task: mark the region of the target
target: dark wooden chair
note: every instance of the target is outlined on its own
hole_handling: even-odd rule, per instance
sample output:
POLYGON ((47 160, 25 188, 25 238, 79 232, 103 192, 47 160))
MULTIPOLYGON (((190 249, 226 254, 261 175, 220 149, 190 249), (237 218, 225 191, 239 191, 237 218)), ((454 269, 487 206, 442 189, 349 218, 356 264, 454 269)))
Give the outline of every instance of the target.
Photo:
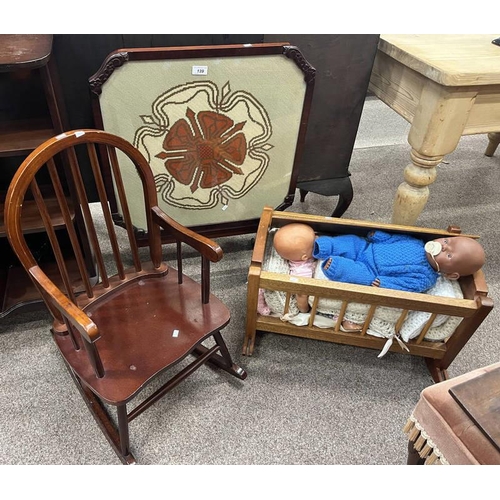
POLYGON ((51 331, 54 339, 80 392, 110 443, 124 464, 135 463, 129 444, 129 423, 202 365, 206 363, 214 365, 243 380, 247 372, 234 364, 220 332, 229 322, 230 314, 225 305, 210 292, 210 262, 218 262, 224 256, 221 248, 211 240, 183 227, 158 208, 154 179, 147 162, 138 150, 125 140, 105 132, 94 130, 75 130, 50 139, 37 148, 21 165, 10 185, 6 201, 6 230, 12 248, 37 287, 54 319, 51 331), (61 284, 49 278, 30 251, 22 221, 24 199, 32 196, 37 203, 60 273, 61 284), (149 246, 138 249, 128 213, 127 194, 135 198, 143 196, 149 246), (124 214, 124 229, 115 227, 108 206, 108 196, 99 166, 104 154, 108 158, 118 199, 124 214), (63 187, 67 182, 77 194, 92 254, 89 265, 74 227, 74 207, 68 206, 63 187), (182 274, 182 244, 188 245, 201 254, 201 284, 182 274), (88 154, 100 203, 90 205, 79 165, 83 153, 88 154), (177 270, 162 260, 161 230, 168 232, 177 242, 173 254, 177 261, 177 270), (131 168, 142 182, 134 193, 127 193, 123 187, 122 170, 128 156, 131 168), (60 242, 63 226, 71 245, 79 279, 75 280, 60 242), (132 410, 126 407, 154 379, 157 384, 132 410), (39 189, 39 175, 50 176, 54 190, 48 194, 39 189), (53 206, 47 208, 47 199, 59 201, 59 216, 55 218, 53 206), (108 404, 117 408, 117 426, 107 411, 108 404), (158 378, 169 368, 168 380, 157 389, 158 378), (94 220, 95 206, 102 208, 101 225, 94 220), (102 227, 108 230, 106 236, 102 236, 102 227), (104 252, 105 244, 112 250, 104 252))

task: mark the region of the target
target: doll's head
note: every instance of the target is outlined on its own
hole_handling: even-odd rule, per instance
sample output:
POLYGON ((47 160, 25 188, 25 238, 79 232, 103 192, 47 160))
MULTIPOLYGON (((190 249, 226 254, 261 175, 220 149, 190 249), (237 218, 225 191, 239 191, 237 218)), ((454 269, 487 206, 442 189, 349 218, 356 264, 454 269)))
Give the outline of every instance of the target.
POLYGON ((479 242, 474 239, 463 236, 455 236, 435 239, 425 245, 425 249, 427 253, 427 258, 432 267, 449 279, 455 280, 462 276, 473 274, 483 266, 485 261, 485 253, 483 248, 479 242))
POLYGON ((300 223, 291 223, 280 228, 275 234, 273 241, 274 248, 281 257, 287 260, 294 261, 306 261, 312 257, 314 243, 316 236, 314 230, 309 225, 300 223))

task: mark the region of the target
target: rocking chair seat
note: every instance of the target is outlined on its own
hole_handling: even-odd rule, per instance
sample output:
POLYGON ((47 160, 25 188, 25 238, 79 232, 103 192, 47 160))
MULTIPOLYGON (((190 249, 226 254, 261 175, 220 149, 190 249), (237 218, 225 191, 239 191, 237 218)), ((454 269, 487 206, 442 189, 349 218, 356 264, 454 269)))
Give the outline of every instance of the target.
POLYGON ((102 336, 97 342, 102 361, 107 368, 105 376, 98 379, 89 363, 84 349, 75 350, 69 337, 55 335, 55 339, 65 359, 83 382, 107 403, 114 404, 118 401, 129 401, 155 376, 182 360, 201 341, 228 324, 231 313, 218 298, 211 294, 209 303, 202 305, 198 284, 187 276, 183 276, 183 283, 179 285, 177 270, 169 266, 168 274, 142 277, 121 290, 119 294, 113 294, 93 303, 84 311, 99 325, 102 336))

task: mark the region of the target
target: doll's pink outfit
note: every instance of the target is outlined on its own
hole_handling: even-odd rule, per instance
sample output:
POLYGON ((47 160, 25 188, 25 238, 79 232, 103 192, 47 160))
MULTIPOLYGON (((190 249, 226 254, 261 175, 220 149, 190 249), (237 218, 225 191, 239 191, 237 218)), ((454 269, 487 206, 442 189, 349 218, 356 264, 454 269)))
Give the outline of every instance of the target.
MULTIPOLYGON (((315 259, 312 258, 305 261, 300 260, 298 261, 289 261, 290 275, 301 277, 312 277, 314 273, 315 263, 315 259)), ((271 311, 265 300, 264 293, 264 289, 259 289, 257 311, 259 314, 267 316, 271 314, 271 311)))

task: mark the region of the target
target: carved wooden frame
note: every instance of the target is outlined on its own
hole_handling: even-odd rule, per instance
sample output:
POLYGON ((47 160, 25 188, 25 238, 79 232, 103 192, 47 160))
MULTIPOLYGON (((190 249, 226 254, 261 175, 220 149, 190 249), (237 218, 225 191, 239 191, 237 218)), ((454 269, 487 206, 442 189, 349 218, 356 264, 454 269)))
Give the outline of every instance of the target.
MULTIPOLYGON (((163 159, 166 173, 156 175, 159 201, 174 205, 161 207, 170 215, 186 226, 209 237, 226 236, 254 232, 258 225, 263 206, 273 204, 261 198, 266 197, 265 188, 269 188, 269 196, 280 197, 275 203, 275 210, 283 210, 293 203, 298 177, 298 169, 307 127, 307 122, 311 106, 316 70, 309 64, 297 47, 284 43, 186 47, 172 47, 129 49, 122 49, 112 52, 106 59, 99 70, 89 80, 95 124, 97 128, 119 135, 135 145, 146 156, 152 167, 154 174, 158 172, 159 157, 163 159), (268 146, 272 150, 274 145, 260 143, 260 149, 252 155, 250 145, 255 143, 245 131, 253 125, 256 131, 264 128, 263 123, 252 123, 258 114, 253 107, 253 95, 244 88, 235 92, 223 90, 221 85, 213 92, 223 96, 212 111, 192 112, 189 107, 206 89, 199 90, 197 86, 217 87, 210 80, 210 70, 220 80, 220 65, 226 64, 230 69, 243 66, 243 71, 249 71, 254 63, 257 69, 261 63, 265 69, 255 73, 254 93, 263 87, 263 92, 281 92, 279 85, 296 85, 298 90, 290 90, 290 98, 299 95, 300 99, 271 99, 266 94, 263 99, 273 103, 280 102, 277 106, 281 111, 274 114, 278 117, 274 122, 269 118, 269 134, 273 134, 277 128, 276 123, 296 128, 291 136, 297 133, 286 147, 281 142, 278 148, 281 152, 271 150, 265 163, 260 159, 268 153, 261 148, 268 146), (184 130, 196 131, 196 124, 205 123, 201 121, 203 114, 207 124, 210 118, 210 123, 231 123, 231 129, 219 133, 224 137, 229 136, 225 143, 239 144, 244 153, 234 153, 232 157, 224 157, 219 163, 212 159, 205 160, 210 165, 204 168, 202 162, 186 169, 188 153, 181 160, 171 158, 175 154, 165 148, 171 134, 175 142, 182 135, 175 136, 174 132, 181 131, 180 122, 184 122, 184 130), (139 103, 140 108, 153 110, 152 115, 140 114, 140 118, 146 123, 141 127, 123 131, 122 124, 133 120, 138 121, 139 113, 133 113, 128 106, 120 106, 125 97, 116 75, 125 78, 124 71, 120 68, 129 68, 133 62, 150 63, 139 67, 152 70, 151 62, 156 63, 154 74, 158 71, 157 79, 163 84, 166 79, 167 91, 160 95, 155 102, 139 103), (202 183, 209 184, 219 198, 216 205, 211 192, 209 200, 214 205, 207 208, 203 205, 193 207, 194 202, 190 201, 189 212, 179 205, 175 206, 176 201, 166 200, 172 189, 183 189, 182 193, 177 195, 179 200, 190 199, 183 194, 189 188, 193 191, 200 189, 200 177, 202 183), (160 119, 154 110, 168 108, 164 95, 184 96, 191 91, 185 116, 173 118, 167 116, 162 124, 158 126, 160 119), (242 110, 246 107, 251 120, 236 122, 238 121, 227 117, 221 102, 238 101, 232 98, 237 94, 242 101, 246 94, 250 96, 248 103, 234 105, 232 109, 242 110), (286 186, 280 185, 281 192, 268 181, 261 181, 258 192, 255 188, 251 196, 247 196, 256 184, 271 173, 278 179, 289 179, 286 186), (146 146, 153 136, 157 142, 162 138, 164 151, 150 156, 146 146), (233 183, 233 178, 245 185, 236 198, 226 197, 227 192, 234 193, 234 188, 227 188, 224 178, 233 183), (238 161, 247 162, 254 161, 263 163, 256 168, 249 168, 256 180, 249 175, 244 181, 246 162, 240 170, 238 161), (226 215, 222 213, 229 205, 231 209, 238 206, 233 215, 237 220, 223 220, 226 215), (206 81, 193 73, 198 66, 206 67, 208 72, 206 81), (293 108, 293 119, 287 120, 282 111, 286 107, 293 108), (175 68, 180 66, 183 80, 176 79, 175 68), (251 202, 251 210, 256 213, 249 218, 245 216, 251 202), (188 76, 186 72, 187 67, 192 67, 192 74, 188 76), (171 70, 167 73, 162 64, 168 65, 171 70), (162 194, 162 181, 167 186, 162 194), (262 80, 266 75, 269 80, 261 84, 262 80), (190 221, 189 217, 197 219, 195 224, 190 221), (283 81, 283 75, 288 75, 288 81, 283 81), (279 67, 274 75, 274 66, 279 67), (111 90, 106 95, 108 84, 111 90), (258 203, 255 192, 259 193, 258 203), (187 169, 189 176, 184 178, 187 169), (239 142, 235 139, 236 135, 240 138, 239 142), (118 119, 118 114, 125 119, 118 119), (274 164, 276 171, 272 171, 274 164)), ((120 225, 121 215, 114 194, 113 181, 105 160, 103 162, 104 177, 109 193, 111 207, 116 223, 120 225)), ((140 224, 135 224, 138 242, 144 241, 144 232, 140 224)), ((132 92, 132 98, 127 101, 136 104, 142 99, 142 92, 132 92)), ((126 75, 140 75, 138 65, 126 75)), ((197 144, 197 159, 204 158, 199 152, 201 145, 197 144)), ((202 137, 206 137, 206 128, 201 127, 202 137)), ((175 98, 167 102, 171 110, 175 98)), ((234 80, 235 71, 228 71, 234 80)), ((164 235, 164 241, 169 241, 168 235, 164 235)), ((279 133, 268 137, 281 137, 279 133)), ((211 149, 206 155, 214 154, 211 149)), ((263 105, 266 116, 268 112, 263 105)), ((228 79, 227 88, 230 88, 228 79)))

